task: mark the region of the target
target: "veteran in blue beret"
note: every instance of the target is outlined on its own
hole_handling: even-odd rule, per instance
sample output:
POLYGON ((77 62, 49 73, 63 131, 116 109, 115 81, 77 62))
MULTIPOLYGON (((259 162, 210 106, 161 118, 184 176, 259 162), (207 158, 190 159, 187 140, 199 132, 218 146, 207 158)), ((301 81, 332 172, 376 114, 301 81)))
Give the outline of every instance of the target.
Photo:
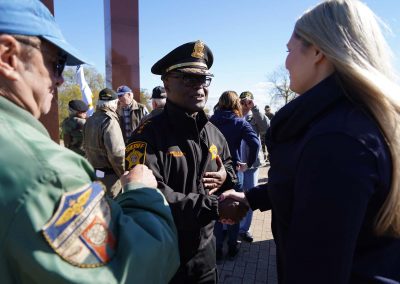
POLYGON ((152 170, 158 182, 158 187, 163 193, 171 208, 178 231, 181 265, 170 283, 216 283, 217 279, 215 241, 213 234, 214 221, 220 219, 218 199, 215 194, 234 187, 237 181, 227 143, 224 137, 218 129, 209 122, 204 110, 208 97, 210 83, 213 75, 210 70, 213 63, 213 55, 210 48, 201 40, 183 44, 169 52, 151 67, 152 73, 160 75, 164 85, 167 99, 163 112, 146 121, 135 131, 126 148, 126 168, 130 169, 139 164, 144 164, 152 170))
MULTIPOLYGON (((179 259, 176 230, 170 210, 163 195, 158 189, 154 175, 144 166, 139 166, 126 173, 121 180, 125 191, 115 201, 107 197, 103 185, 97 181, 94 170, 86 159, 52 141, 38 118, 50 110, 51 101, 64 80, 62 75, 64 66, 81 64, 87 61, 66 41, 49 10, 38 0, 0 0, 0 120, 2 134, 0 138, 1 149, 0 154, 0 242, 2 246, 0 254, 1 283, 166 283, 173 276, 179 265, 179 259)), ((79 111, 87 109, 81 103, 73 102, 69 106, 79 111)))

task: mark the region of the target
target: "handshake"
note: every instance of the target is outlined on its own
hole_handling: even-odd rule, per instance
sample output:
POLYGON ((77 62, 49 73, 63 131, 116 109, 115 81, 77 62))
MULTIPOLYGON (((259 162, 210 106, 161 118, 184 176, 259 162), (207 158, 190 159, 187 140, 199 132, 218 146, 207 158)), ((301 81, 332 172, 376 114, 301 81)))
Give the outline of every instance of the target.
POLYGON ((219 209, 219 220, 221 223, 230 225, 235 224, 240 222, 240 220, 244 218, 249 208, 247 204, 244 202, 236 200, 228 195, 230 197, 226 197, 224 194, 220 196, 219 209))

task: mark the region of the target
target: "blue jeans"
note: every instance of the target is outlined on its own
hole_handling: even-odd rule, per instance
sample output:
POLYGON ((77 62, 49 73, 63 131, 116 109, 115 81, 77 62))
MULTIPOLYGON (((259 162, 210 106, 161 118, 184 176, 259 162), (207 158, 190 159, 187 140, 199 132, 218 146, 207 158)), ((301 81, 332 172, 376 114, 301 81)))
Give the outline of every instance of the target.
MULTIPOLYGON (((232 225, 226 225, 227 228, 228 244, 229 247, 233 247, 236 246, 238 237, 239 229, 239 224, 236 224, 232 225)), ((224 237, 223 232, 224 225, 218 221, 215 224, 214 229, 214 233, 216 240, 216 249, 218 250, 222 250, 224 237)))
MULTIPOLYGON (((248 169, 244 172, 239 172, 238 175, 239 182, 244 185, 242 187, 244 192, 256 186, 258 182, 258 178, 259 170, 258 168, 252 168, 248 169)), ((251 224, 253 213, 253 212, 250 208, 249 210, 244 218, 240 223, 240 233, 243 233, 248 232, 249 229, 251 224)))
MULTIPOLYGON (((228 225, 224 225, 218 221, 215 223, 214 230, 214 235, 216 239, 216 248, 222 250, 223 246, 224 237, 223 232, 225 228, 227 230, 228 238, 228 246, 231 247, 236 246, 238 237, 240 224, 228 225)), ((238 178, 238 182, 234 189, 239 192, 242 191, 242 181, 244 181, 238 178)), ((235 171, 235 172, 238 177, 238 172, 235 171)))

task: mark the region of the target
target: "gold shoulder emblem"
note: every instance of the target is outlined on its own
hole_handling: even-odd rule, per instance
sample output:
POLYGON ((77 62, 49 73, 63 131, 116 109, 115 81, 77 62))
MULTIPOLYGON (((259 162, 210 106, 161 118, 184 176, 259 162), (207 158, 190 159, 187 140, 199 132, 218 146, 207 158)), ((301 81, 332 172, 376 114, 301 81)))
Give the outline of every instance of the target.
POLYGON ((212 160, 216 159, 217 155, 218 155, 218 151, 217 147, 213 144, 212 144, 209 149, 209 151, 211 154, 211 156, 212 160))
POLYGON ((92 189, 89 189, 79 196, 76 200, 72 199, 69 202, 69 208, 63 213, 59 219, 55 224, 57 227, 66 223, 75 216, 80 214, 84 209, 84 207, 86 204, 92 192, 92 189))
POLYGON ((204 52, 203 54, 204 48, 204 43, 201 41, 199 40, 195 42, 194 48, 192 53, 191 56, 196 58, 200 59, 204 57, 204 52))

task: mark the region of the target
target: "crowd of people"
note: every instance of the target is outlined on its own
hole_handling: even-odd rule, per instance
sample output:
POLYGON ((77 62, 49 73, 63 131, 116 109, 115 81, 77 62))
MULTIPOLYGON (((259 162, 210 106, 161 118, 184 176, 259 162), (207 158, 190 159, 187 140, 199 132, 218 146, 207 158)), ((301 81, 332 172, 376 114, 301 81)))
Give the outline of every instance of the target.
POLYGON ((6 283, 218 283, 217 261, 224 258, 222 247, 227 235, 228 257, 235 258, 238 252, 238 239, 251 243, 254 237, 249 233, 253 210, 272 210, 272 230, 277 249, 278 283, 400 283, 400 99, 400 90, 391 67, 388 48, 374 13, 359 0, 326 0, 307 11, 297 20, 287 45, 286 67, 290 75, 290 88, 299 96, 274 114, 268 105, 261 112, 251 91, 236 92, 229 89, 222 93, 211 117, 204 111, 212 78, 213 53, 208 45, 199 40, 182 44, 163 56, 152 67, 150 72, 161 77, 164 86, 156 86, 152 92, 152 112, 135 100, 133 90, 127 85, 100 90, 94 114, 87 118, 88 106, 81 100, 69 101, 69 116, 61 123, 65 148, 52 141, 38 118, 49 111, 54 92, 63 82, 62 72, 65 66, 82 64, 86 61, 65 39, 47 8, 39 0, 0 1, 0 146, 0 197, 2 220, 0 239, 2 244, 0 270, 6 283), (270 163, 267 183, 257 185, 259 168, 266 162, 270 163))

